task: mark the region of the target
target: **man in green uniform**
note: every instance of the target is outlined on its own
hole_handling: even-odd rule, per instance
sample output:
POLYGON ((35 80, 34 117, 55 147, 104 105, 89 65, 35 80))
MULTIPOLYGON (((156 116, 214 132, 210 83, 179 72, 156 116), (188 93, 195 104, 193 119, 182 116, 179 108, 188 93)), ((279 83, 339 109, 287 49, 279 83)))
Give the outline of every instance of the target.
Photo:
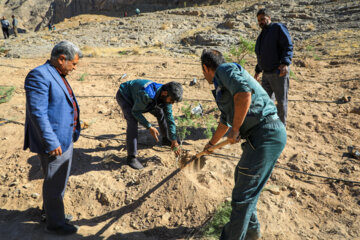
POLYGON ((217 104, 221 113, 220 121, 216 130, 210 141, 204 147, 205 152, 210 147, 214 145, 226 134, 230 127, 228 138, 232 144, 238 142, 241 138, 247 140, 241 144, 243 153, 235 169, 235 185, 232 194, 232 211, 230 220, 224 227, 220 239, 223 240, 241 240, 246 239, 250 240, 260 238, 260 225, 257 218, 256 209, 256 205, 262 189, 268 180, 278 158, 285 146, 286 142, 286 131, 284 126, 278 117, 276 107, 266 92, 260 85, 243 67, 236 63, 226 63, 221 53, 215 50, 204 50, 201 57, 201 62, 204 76, 209 84, 214 84, 215 89, 213 92, 217 104))
POLYGON ((181 152, 177 141, 175 120, 174 122, 172 108, 172 104, 178 102, 182 101, 183 90, 181 84, 177 82, 170 82, 165 84, 161 84, 145 79, 137 79, 122 83, 119 88, 116 97, 118 103, 121 108, 127 123, 126 139, 127 151, 128 153, 127 162, 133 169, 141 169, 144 167, 136 157, 137 153, 138 126, 138 122, 147 129, 157 142, 158 140, 159 133, 157 129, 150 124, 143 114, 148 112, 155 116, 159 124, 159 128, 162 136, 161 144, 170 146, 177 156, 181 152))

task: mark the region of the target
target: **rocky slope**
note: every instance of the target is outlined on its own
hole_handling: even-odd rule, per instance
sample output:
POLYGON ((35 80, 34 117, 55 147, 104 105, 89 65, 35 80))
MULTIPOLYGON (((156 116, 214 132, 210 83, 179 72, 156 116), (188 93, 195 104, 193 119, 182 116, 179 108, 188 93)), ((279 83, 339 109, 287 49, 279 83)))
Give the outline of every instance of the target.
MULTIPOLYGON (((97 20, 90 22, 80 16, 71 19, 57 25, 57 30, 53 32, 43 31, 29 34, 24 38, 3 42, 3 46, 10 49, 9 56, 13 55, 22 57, 31 56, 42 56, 48 53, 51 46, 60 39, 67 39, 74 42, 82 47, 111 48, 131 48, 135 46, 142 48, 148 48, 152 47, 164 49, 172 53, 191 54, 198 53, 203 46, 214 46, 224 51, 238 42, 238 35, 254 41, 259 32, 255 15, 257 10, 262 7, 267 7, 273 11, 273 20, 285 23, 289 29, 296 47, 300 46, 302 41, 312 37, 332 30, 337 31, 344 29, 360 29, 360 5, 350 0, 335 1, 325 0, 318 0, 306 1, 294 0, 281 2, 261 2, 253 4, 249 0, 246 7, 244 2, 237 2, 221 5, 215 8, 211 7, 191 8, 180 8, 158 12, 154 14, 148 13, 143 14, 139 17, 114 18, 97 17, 88 14, 97 20)), ((324 51, 319 46, 318 51, 324 51)), ((360 50, 354 49, 355 53, 360 50)))
POLYGON ((141 12, 149 12, 182 6, 191 6, 195 4, 218 4, 224 0, 186 0, 154 0, 150 2, 145 0, 62 0, 29 0, 23 1, 18 0, 6 1, 0 1, 1 8, 0 15, 10 17, 13 13, 19 18, 19 27, 29 31, 35 30, 36 31, 46 28, 49 23, 56 24, 68 18, 82 14, 103 14, 109 16, 115 16, 117 17, 124 16, 125 11, 129 17, 130 16, 135 14, 135 9, 137 8, 141 9, 141 12))

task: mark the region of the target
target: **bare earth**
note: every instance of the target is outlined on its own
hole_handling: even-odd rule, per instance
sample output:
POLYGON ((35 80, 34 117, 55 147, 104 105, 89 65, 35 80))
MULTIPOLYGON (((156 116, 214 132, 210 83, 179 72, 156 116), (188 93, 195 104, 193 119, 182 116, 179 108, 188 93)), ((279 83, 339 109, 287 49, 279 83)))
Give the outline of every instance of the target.
MULTIPOLYGON (((203 80, 198 56, 170 57, 166 55, 150 54, 109 57, 84 57, 77 70, 68 77, 80 105, 81 119, 91 125, 82 131, 82 136, 75 145, 73 166, 65 197, 66 212, 74 216, 73 222, 81 227, 78 233, 65 239, 197 239, 198 231, 211 216, 220 204, 231 196, 234 168, 241 154, 240 144, 228 146, 216 151, 217 155, 208 156, 205 167, 198 172, 177 169, 176 160, 169 147, 163 147, 155 143, 147 131, 140 127, 140 143, 139 157, 146 167, 139 172, 126 165, 125 133, 126 123, 116 102, 115 95, 119 84, 124 81, 139 78, 151 79, 163 83, 173 80, 183 83, 185 102, 194 104, 194 99, 212 100, 211 87, 203 80), (199 80, 197 85, 189 87, 189 82, 195 77, 199 80), (127 78, 119 79, 126 72, 127 78), (78 80, 84 74, 84 81, 78 80)), ((294 63, 300 61, 306 65, 294 64, 289 97, 288 142, 267 185, 259 200, 258 209, 263 239, 295 240, 314 239, 360 239, 360 161, 350 157, 347 153, 347 147, 353 145, 359 149, 360 135, 360 67, 358 54, 335 55, 331 58, 322 57, 319 61, 306 57, 304 51, 296 49, 294 63), (293 172, 289 169, 303 172, 347 181, 332 180, 293 172), (343 96, 352 96, 350 103, 340 104, 337 100, 343 96)), ((25 93, 23 87, 24 80, 29 70, 44 63, 47 57, 19 59, 0 58, 0 85, 12 85, 16 87, 16 91, 10 102, 0 104, 0 118, 14 120, 0 126, 0 239, 64 239, 44 233, 45 225, 38 222, 42 201, 42 175, 39 162, 35 154, 22 150, 25 114, 25 93)), ((193 134, 185 142, 183 148, 194 154, 201 151, 206 142, 202 129, 192 129, 193 134)), ((205 112, 214 108, 216 103, 209 101, 202 101, 205 112)), ((184 103, 174 105, 174 116, 183 115, 180 109, 184 103)), ((249 59, 246 69, 253 75, 254 59, 249 59)), ((150 115, 145 115, 155 124, 155 119, 150 115)), ((339 44, 347 38, 340 38, 339 44)))

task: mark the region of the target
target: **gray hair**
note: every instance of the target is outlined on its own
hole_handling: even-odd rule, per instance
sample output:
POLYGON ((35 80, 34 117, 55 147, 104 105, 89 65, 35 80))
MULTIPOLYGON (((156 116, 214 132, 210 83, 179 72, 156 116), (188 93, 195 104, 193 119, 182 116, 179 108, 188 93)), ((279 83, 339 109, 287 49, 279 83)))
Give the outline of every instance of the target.
POLYGON ((59 55, 64 55, 67 61, 68 60, 73 60, 75 57, 75 55, 78 55, 79 58, 83 57, 83 55, 81 51, 76 45, 69 41, 62 41, 57 44, 56 44, 52 50, 51 55, 51 60, 55 60, 59 58, 61 56, 59 55))

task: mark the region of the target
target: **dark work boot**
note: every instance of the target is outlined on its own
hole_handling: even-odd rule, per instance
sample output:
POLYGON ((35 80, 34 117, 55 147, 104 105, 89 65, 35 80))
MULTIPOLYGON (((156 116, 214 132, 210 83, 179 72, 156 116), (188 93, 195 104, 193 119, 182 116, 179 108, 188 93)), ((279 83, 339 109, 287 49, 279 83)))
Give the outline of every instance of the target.
POLYGON ((128 156, 127 159, 127 164, 134 169, 140 169, 144 168, 143 166, 135 156, 128 156))
POLYGON ((65 225, 54 227, 46 227, 45 231, 49 233, 51 233, 59 235, 68 235, 73 234, 77 232, 79 227, 77 225, 73 225, 68 223, 63 224, 65 225))
MULTIPOLYGON (((43 210, 41 210, 40 221, 45 223, 46 221, 46 215, 45 210, 41 209, 43 210)), ((65 214, 65 222, 68 223, 73 219, 73 216, 70 214, 65 214)))

